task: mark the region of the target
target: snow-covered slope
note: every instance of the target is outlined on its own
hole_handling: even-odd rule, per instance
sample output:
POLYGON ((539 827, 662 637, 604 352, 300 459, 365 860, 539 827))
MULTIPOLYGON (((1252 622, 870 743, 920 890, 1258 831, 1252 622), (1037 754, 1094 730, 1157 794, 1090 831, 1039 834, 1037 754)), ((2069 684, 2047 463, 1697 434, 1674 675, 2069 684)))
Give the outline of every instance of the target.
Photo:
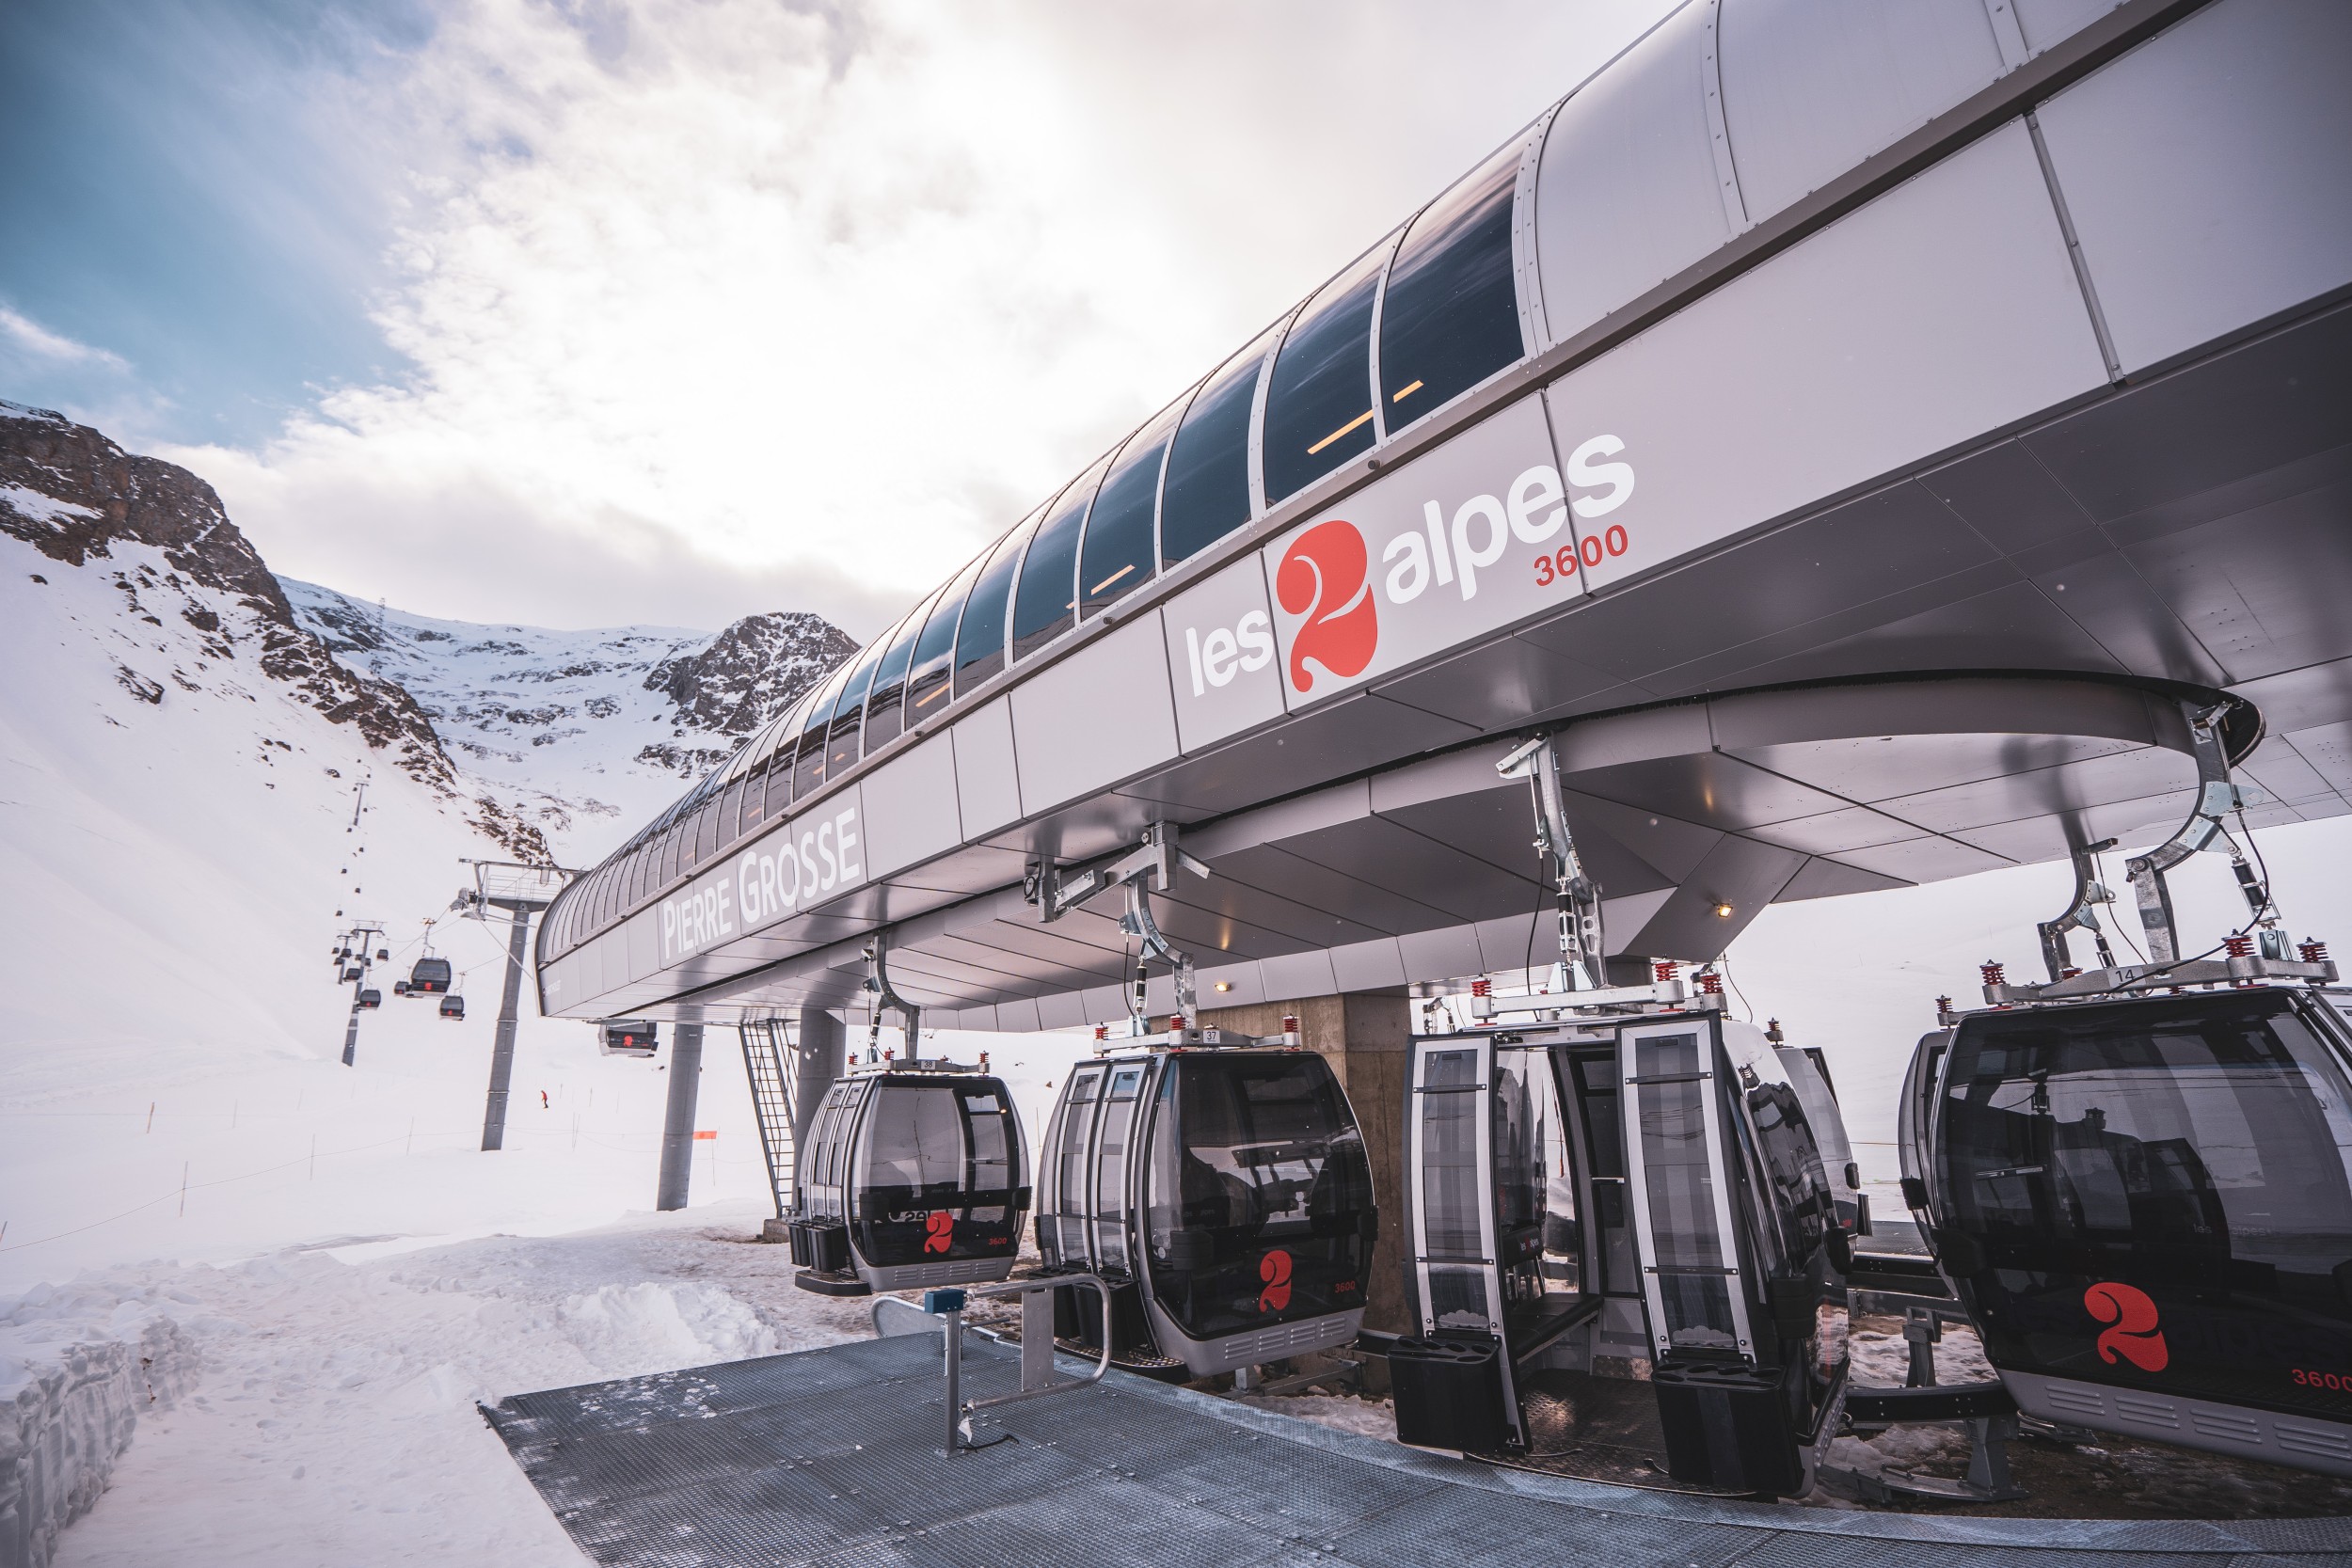
POLYGON ((437 620, 361 601, 322 586, 280 578, 298 624, 318 636, 342 662, 399 686, 414 698, 471 794, 491 796, 545 834, 562 864, 591 865, 733 750, 736 744, 854 650, 857 644, 821 617, 803 611, 749 616, 718 634, 667 627, 637 626, 573 631, 437 620))

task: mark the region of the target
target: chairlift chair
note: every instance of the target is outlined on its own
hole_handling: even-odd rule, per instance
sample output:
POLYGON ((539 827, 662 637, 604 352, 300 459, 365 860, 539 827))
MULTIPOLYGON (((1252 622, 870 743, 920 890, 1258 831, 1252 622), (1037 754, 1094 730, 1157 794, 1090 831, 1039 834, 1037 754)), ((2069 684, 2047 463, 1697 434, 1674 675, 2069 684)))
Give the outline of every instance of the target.
POLYGON ((604 1022, 599 1030, 599 1049, 601 1054, 644 1058, 655 1055, 659 1047, 658 1025, 649 1021, 612 1020, 604 1022))
MULTIPOLYGON (((1116 1052, 1069 1072, 1042 1146, 1037 1238, 1046 1269, 1096 1273, 1113 1288, 1112 1360, 1151 1376, 1207 1376, 1348 1343, 1359 1333, 1377 1223, 1368 1160, 1352 1105, 1323 1056, 1301 1048, 1210 1045, 1215 1031, 1187 1030, 1165 1037, 1168 1048, 1116 1052)), ((1057 1292, 1057 1319, 1063 1337, 1099 1348, 1100 1316, 1090 1293, 1074 1287, 1057 1292)))
POLYGON ((842 1295, 1004 1281, 1012 1270, 1031 1194, 1026 1176, 1025 1143, 1009 1091, 998 1077, 946 1064, 851 1073, 831 1085, 798 1157, 793 1212, 787 1220, 797 1285, 820 1294, 842 1295))
POLYGON ((441 994, 449 991, 453 979, 452 964, 449 958, 426 955, 416 961, 406 983, 406 993, 412 995, 441 994))
POLYGON ((1835 1101, 1811 1102, 1764 1033, 1708 1006, 1596 1013, 1413 1039, 1405 1091, 1405 1251, 1414 1335, 1392 1356, 1400 1439, 1412 1444, 1508 1453, 1529 1451, 1534 1402, 1566 1411, 1575 1434, 1595 1418, 1621 1425, 1601 1442, 1661 1448, 1665 1469, 1680 1482, 1777 1497, 1805 1493, 1834 1435, 1847 1371, 1845 1275, 1851 1259, 1814 1118, 1836 1118, 1835 1101))

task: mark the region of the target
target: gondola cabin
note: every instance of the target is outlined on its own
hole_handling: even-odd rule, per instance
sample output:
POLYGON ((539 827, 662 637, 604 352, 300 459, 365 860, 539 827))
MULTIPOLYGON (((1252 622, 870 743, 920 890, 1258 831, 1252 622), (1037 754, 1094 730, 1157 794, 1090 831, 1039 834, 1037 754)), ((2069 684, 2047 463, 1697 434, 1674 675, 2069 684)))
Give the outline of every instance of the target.
POLYGON ((451 961, 445 958, 425 957, 418 959, 406 983, 407 995, 447 994, 453 979, 451 961))
POLYGON ((1763 1032, 1709 1009, 1652 1011, 1416 1038, 1410 1048, 1404 1154, 1408 1303, 1419 1333, 1391 1356, 1400 1438, 1427 1446, 1507 1453, 1590 1451, 1597 1476, 1637 1480, 1659 1462, 1678 1481, 1767 1495, 1803 1494, 1833 1433, 1846 1369, 1844 1273, 1851 1255, 1806 1101, 1763 1032))
POLYGON ((445 1019, 462 1021, 466 1015, 464 996, 453 992, 442 996, 438 1005, 438 1015, 445 1019))
POLYGON ((856 1073, 833 1083, 798 1153, 789 1234, 797 1285, 818 1293, 838 1295, 1001 1281, 1010 1275, 1030 1199, 1025 1141, 1009 1091, 999 1078, 948 1063, 856 1073))
MULTIPOLYGON (((1113 1286, 1113 1360, 1162 1375, 1207 1376, 1351 1342, 1360 1330, 1377 1217, 1364 1145, 1348 1098, 1322 1055, 1298 1048, 1184 1049, 1119 1052, 1072 1069, 1052 1116, 1041 1152, 1038 1239, 1045 1267, 1094 1272, 1113 1286)), ((1099 1346, 1100 1323, 1091 1293, 1070 1289, 1057 1307, 1064 1336, 1099 1346)))
POLYGON ((355 1006, 361 1009, 374 1009, 380 1007, 382 998, 380 990, 373 988, 359 990, 355 1000, 355 1006))
POLYGON ((2249 983, 2200 991, 2005 1006, 1964 1014, 1920 1041, 1905 1085, 1901 1132, 1905 1196, 2010 1393, 2028 1416, 2337 1475, 2352 1475, 2352 990, 2249 983))
POLYGON ((604 1022, 599 1030, 600 1054, 637 1057, 652 1057, 659 1047, 658 1025, 653 1022, 630 1020, 612 1020, 604 1022))

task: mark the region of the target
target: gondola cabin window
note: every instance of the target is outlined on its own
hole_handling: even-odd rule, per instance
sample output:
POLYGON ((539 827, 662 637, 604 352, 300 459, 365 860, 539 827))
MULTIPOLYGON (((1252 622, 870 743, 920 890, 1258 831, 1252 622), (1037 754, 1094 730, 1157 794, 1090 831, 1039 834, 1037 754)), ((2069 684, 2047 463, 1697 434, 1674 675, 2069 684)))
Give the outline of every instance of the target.
POLYGON ((2294 1385, 2295 1367, 2352 1367, 2352 1118, 2343 1061, 2286 992, 2271 990, 1971 1019, 1957 1032, 1943 1089, 1937 1221, 1947 1265, 1971 1295, 1997 1365, 2031 1364, 2057 1376, 2160 1386, 2183 1395, 2352 1415, 2352 1396, 2294 1385), (2124 1334, 2109 1307, 2118 1299, 2145 1302, 2146 1334, 2124 1334))
POLYGON ((1274 1055, 1186 1056, 1163 1074, 1154 1112, 1147 1202, 1152 1294, 1185 1335, 1205 1338, 1299 1318, 1361 1307, 1375 1217, 1369 1166, 1355 1120, 1326 1062, 1304 1053, 1274 1055))

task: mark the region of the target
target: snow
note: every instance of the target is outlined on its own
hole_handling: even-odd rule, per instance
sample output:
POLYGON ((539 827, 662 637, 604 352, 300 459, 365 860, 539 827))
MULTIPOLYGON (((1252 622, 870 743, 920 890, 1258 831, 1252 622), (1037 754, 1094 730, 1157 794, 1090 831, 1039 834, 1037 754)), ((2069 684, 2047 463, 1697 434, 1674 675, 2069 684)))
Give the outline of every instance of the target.
POLYGON ((116 1299, 165 1316, 202 1359, 205 1378, 192 1395, 154 1405, 113 1471, 111 1493, 60 1540, 58 1568, 178 1561, 280 1565, 489 1560, 507 1568, 580 1564, 581 1557, 473 1407, 511 1394, 832 1343, 870 1334, 866 1303, 819 1298, 793 1289, 786 1248, 751 1243, 759 1212, 739 1202, 678 1215, 643 1215, 566 1239, 500 1237, 351 1262, 319 1250, 286 1250, 225 1267, 149 1263, 92 1271, 72 1288, 90 1313, 116 1299))
POLYGON ((59 499, 20 484, 0 484, 0 507, 9 508, 26 519, 59 529, 68 518, 90 519, 99 515, 93 509, 59 499))
POLYGON ((678 797, 704 770, 733 752, 738 740, 677 723, 673 703, 644 681, 661 660, 709 642, 709 632, 642 626, 573 631, 437 620, 358 600, 319 585, 280 578, 298 622, 326 639, 343 662, 397 682, 422 706, 474 794, 487 789, 543 832, 564 865, 591 866, 678 797), (668 748, 691 767, 640 759, 647 748, 668 748))

